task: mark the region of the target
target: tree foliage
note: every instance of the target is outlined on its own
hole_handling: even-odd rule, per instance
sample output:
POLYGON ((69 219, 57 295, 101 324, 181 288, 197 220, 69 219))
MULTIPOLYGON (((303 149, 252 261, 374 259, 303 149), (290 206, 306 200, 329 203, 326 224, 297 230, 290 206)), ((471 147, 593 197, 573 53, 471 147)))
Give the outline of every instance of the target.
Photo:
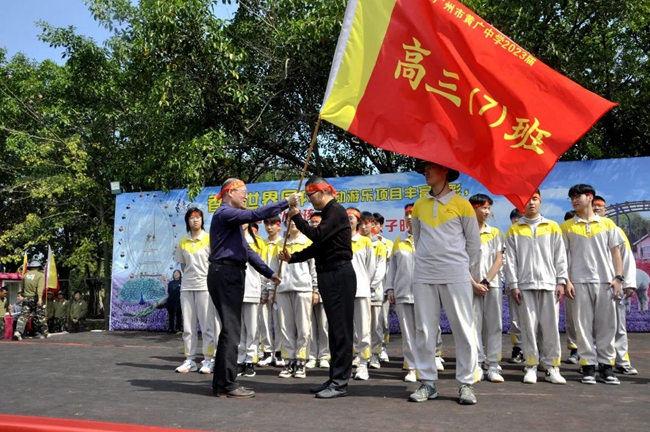
MULTIPOLYGON (((324 92, 346 4, 344 0, 241 0, 232 20, 220 20, 214 14, 215 0, 85 0, 98 23, 111 31, 112 37, 102 46, 68 28, 56 28, 41 22, 43 42, 64 49, 65 63, 35 62, 20 54, 10 59, 0 49, 0 201, 0 257, 15 268, 24 250, 45 253, 45 245, 52 244, 64 274, 76 266, 86 274, 98 272, 103 263, 103 249, 112 245, 113 207, 108 182, 118 179, 126 190, 189 188, 193 196, 204 186, 219 184, 233 175, 250 182, 296 178, 302 168, 324 92)), ((591 90, 621 104, 609 113, 563 157, 568 160, 650 155, 650 86, 648 56, 650 49, 650 1, 624 0, 613 3, 605 0, 529 2, 521 0, 466 0, 466 5, 547 64, 591 90)), ((308 172, 336 176, 394 172, 412 167, 411 159, 372 147, 332 125, 323 124, 308 172)))

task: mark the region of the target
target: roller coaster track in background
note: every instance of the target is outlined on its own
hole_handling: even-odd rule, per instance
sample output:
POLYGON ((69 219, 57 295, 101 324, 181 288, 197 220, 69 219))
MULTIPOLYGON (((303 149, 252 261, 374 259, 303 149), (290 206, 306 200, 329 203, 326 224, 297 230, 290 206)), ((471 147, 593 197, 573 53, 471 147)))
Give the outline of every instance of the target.
POLYGON ((619 203, 608 206, 606 210, 606 216, 611 219, 613 219, 616 225, 620 226, 620 222, 619 220, 621 215, 625 215, 628 220, 628 225, 627 223, 628 230, 627 235, 630 236, 630 232, 629 232, 631 224, 628 214, 630 213, 643 212, 650 212, 650 201, 646 200, 642 201, 638 201, 619 203))

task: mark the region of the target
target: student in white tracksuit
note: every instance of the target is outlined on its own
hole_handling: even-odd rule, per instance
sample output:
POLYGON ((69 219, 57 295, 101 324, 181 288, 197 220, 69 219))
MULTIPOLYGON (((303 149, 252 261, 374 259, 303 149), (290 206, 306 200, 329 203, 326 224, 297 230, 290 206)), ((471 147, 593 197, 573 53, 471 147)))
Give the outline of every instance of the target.
POLYGON ((598 366, 598 380, 607 384, 621 384, 613 371, 613 367, 616 355, 614 344, 616 332, 616 305, 622 293, 623 265, 620 249, 623 239, 615 224, 609 219, 600 217, 593 212, 592 202, 596 192, 590 185, 581 184, 571 187, 568 194, 576 214, 573 219, 565 221, 561 226, 568 255, 570 284, 567 286, 566 295, 575 299, 573 305, 573 318, 576 326, 577 342, 583 373, 581 383, 596 384, 596 367, 598 366))
MULTIPOLYGON (((630 302, 627 296, 616 304, 616 323, 615 348, 616 354, 615 363, 616 371, 628 375, 635 375, 639 373, 631 364, 628 351, 628 345, 626 315, 626 305, 630 302)), ((624 290, 636 290, 637 286, 636 275, 636 263, 630 245, 628 238, 622 229, 618 227, 619 232, 624 241, 620 246, 621 256, 623 264, 623 272, 624 280, 622 284, 624 290)), ((605 199, 599 196, 595 196, 592 205, 594 213, 602 217, 606 216, 607 205, 605 199)))
MULTIPOLYGON (((565 313, 565 327, 567 344, 567 348, 569 351, 569 356, 566 361, 569 364, 577 364, 579 361, 579 357, 576 342, 577 338, 576 333, 576 327, 573 318, 573 306, 574 300, 565 295, 564 299, 565 313)), ((564 221, 571 219, 575 216, 575 211, 572 210, 565 213, 564 221)), ((567 279, 567 287, 572 286, 570 281, 567 279)), ((566 287, 565 292, 566 294, 566 287)))
MULTIPOLYGON (((312 368, 317 366, 328 370, 330 366, 329 336, 327 319, 324 307, 319 294, 312 309, 312 323, 310 336, 309 353, 309 360, 306 366, 308 368, 312 368)), ((320 212, 313 212, 309 219, 310 226, 317 227, 322 220, 322 216, 320 212)))
POLYGON ((385 288, 390 304, 394 304, 399 322, 402 338, 402 348, 404 359, 404 365, 408 372, 403 381, 410 382, 416 382, 415 359, 413 353, 415 341, 415 319, 412 288, 415 249, 412 234, 412 215, 413 204, 406 204, 405 209, 405 218, 408 235, 403 239, 398 237, 394 243, 392 254, 385 284, 385 288))
MULTIPOLYGON (((509 315, 509 333, 512 346, 511 358, 509 359, 509 363, 519 364, 524 362, 524 358, 522 349, 521 332, 519 321, 518 309, 516 304, 510 295, 507 285, 507 280, 506 282, 505 291, 508 303, 509 315)), ((524 215, 516 208, 511 211, 510 216, 511 225, 515 223, 524 215)), ((505 258, 504 260, 504 266, 505 264, 505 258)))
MULTIPOLYGON (((280 342, 281 340, 279 333, 277 339, 273 333, 274 323, 278 323, 277 311, 269 301, 260 306, 259 324, 260 338, 260 343, 259 350, 262 356, 258 362, 258 366, 266 366, 272 364, 277 367, 284 367, 286 362, 282 359, 280 342)), ((264 225, 268 236, 265 242, 266 256, 262 257, 265 263, 270 266, 271 254, 277 244, 281 244, 283 240, 281 234, 281 220, 279 216, 275 216, 264 221, 264 225)))
MULTIPOLYGON (((389 324, 390 304, 386 295, 385 295, 382 303, 381 320, 380 324, 383 337, 382 349, 379 358, 380 362, 388 362, 389 358, 387 349, 390 339, 389 324)), ((387 270, 389 265, 394 244, 391 240, 382 236, 385 219, 380 213, 373 213, 375 221, 374 226, 374 231, 379 239, 384 245, 387 251, 386 264, 387 270)))
POLYGON ((506 277, 511 295, 518 306, 526 364, 526 372, 522 382, 530 384, 536 383, 539 360, 544 364, 546 371, 545 380, 555 384, 566 384, 566 380, 560 375, 559 368, 561 361, 561 345, 558 327, 559 313, 559 302, 563 296, 567 278, 567 260, 561 230, 558 224, 540 215, 542 199, 537 190, 526 205, 524 216, 507 231, 505 251, 506 257, 506 277), (538 337, 538 330, 541 334, 542 340, 538 337))
MULTIPOLYGON (((238 376, 254 377, 256 374, 255 369, 255 365, 258 361, 259 327, 259 309, 261 304, 265 304, 268 300, 268 297, 262 297, 262 276, 251 265, 247 265, 245 276, 245 283, 244 296, 242 308, 241 331, 237 361, 238 367, 237 372, 238 376)), ((257 236, 249 224, 245 224, 241 226, 244 231, 246 241, 253 251, 257 253, 260 257, 264 257, 266 253, 266 247, 264 241, 257 236)))
POLYGON ((353 363, 354 366, 358 362, 354 380, 365 380, 369 379, 368 370, 368 362, 371 356, 371 291, 370 287, 372 278, 375 272, 376 260, 374 256, 374 250, 371 240, 358 233, 358 229, 361 219, 361 212, 355 208, 347 208, 352 234, 352 249, 353 255, 352 264, 356 275, 357 289, 354 304, 354 347, 358 356, 353 363))
POLYGON ((413 211, 413 236, 416 250, 415 255, 413 289, 416 325, 416 348, 414 352, 417 369, 420 375, 421 386, 409 396, 409 401, 420 402, 437 398, 435 382, 438 378, 435 357, 441 309, 445 310, 455 342, 457 362, 456 367, 456 379, 460 382, 459 403, 469 405, 476 403, 473 385, 479 378, 476 331, 472 307, 473 292, 470 279, 470 268, 477 260, 480 247, 480 238, 474 210, 467 200, 460 197, 448 185, 459 177, 458 172, 430 162, 419 163, 418 170, 424 173, 427 185, 431 187, 430 193, 416 202, 413 211))
MULTIPOLYGON (((270 268, 276 273, 281 274, 282 282, 278 285, 275 299, 278 309, 278 324, 281 337, 282 355, 286 362, 284 369, 280 372, 279 377, 284 378, 305 378, 311 325, 312 305, 319 296, 318 289, 317 276, 314 258, 298 263, 284 264, 280 273, 280 266, 279 255, 281 244, 275 247, 272 256, 270 268)), ((313 243, 296 228, 294 222, 289 222, 288 237, 286 244, 286 250, 292 255, 305 249, 313 243)), ((268 284, 271 297, 275 283, 268 284)))
POLYGON ((198 342, 198 334, 197 321, 200 326, 202 334, 202 352, 204 359, 198 372, 208 374, 213 373, 216 353, 216 344, 220 330, 220 324, 215 307, 210 298, 207 285, 207 277, 209 264, 210 246, 209 236, 204 230, 203 212, 194 206, 185 213, 185 219, 188 235, 183 237, 176 248, 174 259, 179 263, 184 274, 181 284, 181 293, 180 298, 183 323, 183 332, 184 350, 186 359, 182 365, 176 368, 176 372, 181 373, 196 371, 198 367, 195 361, 198 342))
POLYGON ((386 275, 387 266, 387 252, 385 246, 373 232, 374 224, 374 217, 372 213, 363 211, 361 214, 361 222, 359 225, 359 234, 370 239, 372 243, 374 256, 376 261, 374 274, 372 274, 370 283, 371 293, 371 321, 370 325, 371 333, 371 358, 369 364, 371 368, 379 369, 381 367, 379 357, 382 351, 383 337, 383 328, 381 316, 384 297, 383 281, 386 275))
POLYGON ((479 228, 481 243, 478 260, 470 269, 472 287, 474 291, 473 304, 478 342, 478 357, 479 367, 485 370, 484 376, 491 382, 505 382, 499 371, 499 363, 501 359, 502 339, 502 321, 501 270, 503 259, 503 238, 501 232, 496 228, 489 226, 486 222, 490 215, 493 202, 492 198, 483 194, 475 194, 469 200, 475 211, 479 228))
POLYGON ((636 276, 637 286, 637 293, 638 307, 640 312, 644 312, 648 311, 648 291, 650 288, 650 275, 643 270, 637 268, 636 276))

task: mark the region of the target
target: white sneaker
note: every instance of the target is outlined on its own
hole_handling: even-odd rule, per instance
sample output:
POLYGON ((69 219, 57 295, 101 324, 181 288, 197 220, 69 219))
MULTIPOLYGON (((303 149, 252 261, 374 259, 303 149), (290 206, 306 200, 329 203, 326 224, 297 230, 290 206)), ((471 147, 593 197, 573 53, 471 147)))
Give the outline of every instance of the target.
POLYGON ((435 362, 437 371, 444 371, 444 367, 442 358, 438 356, 435 357, 435 362))
POLYGON ((408 371, 408 372, 404 379, 405 382, 415 383, 417 380, 416 370, 412 369, 408 371))
POLYGON ((525 375, 523 379, 523 382, 529 384, 533 384, 537 382, 537 366, 528 366, 525 375))
POLYGON ((306 362, 305 366, 307 369, 311 369, 316 367, 316 359, 312 358, 306 362))
POLYGON ((503 383, 504 379, 500 373, 497 367, 490 367, 487 372, 486 377, 488 381, 496 383, 503 383))
POLYGON ((382 350, 380 354, 379 355, 379 361, 382 362, 389 362, 389 356, 388 356, 386 347, 382 347, 382 350))
POLYGON ((329 369, 330 367, 330 362, 327 360, 329 359, 321 359, 319 362, 319 366, 320 368, 329 369))
POLYGON ((14 332, 14 335, 13 335, 16 340, 21 341, 22 341, 23 337, 22 339, 22 334, 18 331, 14 332))
POLYGON ((200 374, 212 374, 214 370, 214 361, 205 359, 207 360, 203 360, 202 365, 199 371, 200 374))
POLYGON ((354 377, 355 380, 368 380, 369 376, 368 372, 367 365, 363 364, 360 364, 357 369, 357 371, 354 377))
POLYGON ((267 353, 263 353, 259 358, 261 359, 258 362, 258 366, 266 366, 270 365, 274 358, 272 353, 266 352, 267 353))
POLYGON ((357 368, 359 367, 360 363, 360 359, 358 356, 354 358, 352 362, 352 367, 357 368))
POLYGON ((379 359, 377 355, 372 355, 369 364, 369 366, 374 369, 380 369, 381 367, 381 365, 379 359))
POLYGON ((558 367, 547 367, 546 372, 545 381, 550 382, 554 384, 566 384, 566 379, 561 376, 558 367))
POLYGON ((197 371, 197 365, 195 361, 193 360, 186 359, 183 364, 175 369, 175 372, 180 373, 186 373, 190 372, 197 371))

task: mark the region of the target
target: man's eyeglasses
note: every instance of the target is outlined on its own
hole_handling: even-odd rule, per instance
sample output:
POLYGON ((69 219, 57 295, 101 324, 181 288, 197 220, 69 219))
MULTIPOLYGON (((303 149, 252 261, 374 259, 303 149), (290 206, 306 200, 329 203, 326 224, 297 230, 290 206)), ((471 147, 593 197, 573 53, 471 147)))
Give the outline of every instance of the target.
POLYGON ((307 198, 310 199, 311 199, 312 196, 317 193, 321 191, 313 191, 315 192, 307 193, 306 194, 307 198))

